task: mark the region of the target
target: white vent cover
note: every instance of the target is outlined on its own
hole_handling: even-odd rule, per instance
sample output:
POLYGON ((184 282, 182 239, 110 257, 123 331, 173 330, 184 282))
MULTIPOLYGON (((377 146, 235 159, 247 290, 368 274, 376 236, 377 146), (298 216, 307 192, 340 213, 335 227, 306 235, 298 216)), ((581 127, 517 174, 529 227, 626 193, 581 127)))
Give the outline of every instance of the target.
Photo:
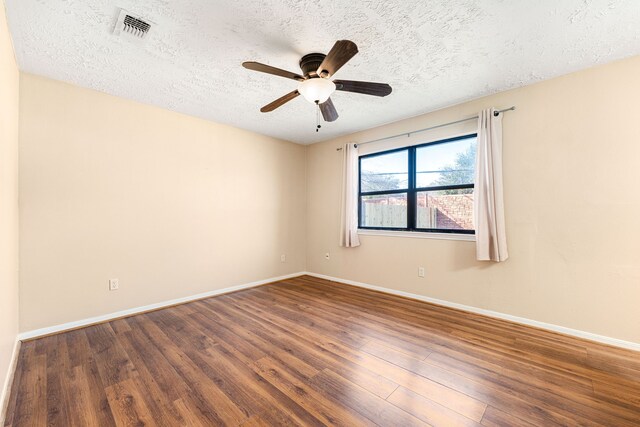
POLYGON ((147 36, 152 25, 151 22, 140 17, 135 16, 122 9, 120 12, 113 31, 113 34, 139 40, 143 39, 147 36))

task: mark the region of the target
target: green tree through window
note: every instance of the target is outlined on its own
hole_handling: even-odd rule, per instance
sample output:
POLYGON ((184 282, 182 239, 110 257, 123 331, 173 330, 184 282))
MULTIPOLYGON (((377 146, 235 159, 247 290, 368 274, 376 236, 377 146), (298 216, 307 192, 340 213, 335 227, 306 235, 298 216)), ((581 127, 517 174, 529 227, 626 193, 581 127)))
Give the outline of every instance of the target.
MULTIPOLYGON (((454 164, 443 167, 442 172, 443 172, 438 179, 434 181, 433 185, 438 186, 455 185, 461 183, 474 183, 476 152, 476 147, 474 143, 468 147, 466 151, 458 154, 454 164)), ((445 190, 450 194, 459 194, 459 190, 445 190)))

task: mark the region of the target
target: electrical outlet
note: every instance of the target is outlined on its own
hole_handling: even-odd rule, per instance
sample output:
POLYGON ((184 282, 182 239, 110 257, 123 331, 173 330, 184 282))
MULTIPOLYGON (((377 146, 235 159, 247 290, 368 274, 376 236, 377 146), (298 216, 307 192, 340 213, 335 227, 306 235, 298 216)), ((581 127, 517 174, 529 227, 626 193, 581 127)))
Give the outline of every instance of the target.
POLYGON ((114 291, 119 289, 119 280, 117 279, 109 279, 109 289, 110 291, 114 291))
POLYGON ((282 263, 286 262, 286 255, 284 254, 282 254, 280 258, 281 262, 284 262, 282 263))
POLYGON ((423 267, 419 267, 418 272, 418 276, 422 278, 426 277, 425 276, 425 268, 423 267))
POLYGON ((324 256, 326 260, 330 260, 330 253, 329 252, 325 253, 325 256, 324 256))

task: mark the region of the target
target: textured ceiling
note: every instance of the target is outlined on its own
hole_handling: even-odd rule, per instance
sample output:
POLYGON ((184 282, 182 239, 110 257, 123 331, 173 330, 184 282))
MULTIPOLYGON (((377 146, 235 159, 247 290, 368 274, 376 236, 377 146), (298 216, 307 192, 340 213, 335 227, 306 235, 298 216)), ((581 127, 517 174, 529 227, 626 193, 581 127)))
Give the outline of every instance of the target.
POLYGON ((311 143, 416 115, 456 103, 640 53, 640 0, 421 0, 417 1, 321 0, 6 0, 9 22, 21 70, 300 143, 311 143), (332 97, 341 117, 335 123, 324 123, 320 133, 315 133, 315 107, 300 97, 273 112, 260 113, 258 108, 296 88, 297 82, 242 69, 241 62, 251 60, 298 72, 299 57, 315 51, 327 53, 336 39, 352 39, 361 51, 337 73, 335 78, 389 82, 395 91, 385 99, 341 92, 332 97), (143 44, 136 44, 111 34, 120 7, 156 23, 143 44))

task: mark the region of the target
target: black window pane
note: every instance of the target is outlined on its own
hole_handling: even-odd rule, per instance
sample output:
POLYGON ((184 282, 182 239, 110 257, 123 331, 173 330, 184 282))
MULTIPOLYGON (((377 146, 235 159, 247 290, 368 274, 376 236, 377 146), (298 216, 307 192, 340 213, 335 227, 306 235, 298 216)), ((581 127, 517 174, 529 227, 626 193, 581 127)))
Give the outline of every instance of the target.
POLYGON ((408 188, 408 149, 387 154, 362 158, 361 161, 361 191, 364 192, 404 189, 408 188))
POLYGON ((471 184, 474 182, 476 153, 476 137, 472 137, 446 143, 438 144, 422 147, 416 149, 416 188, 450 185, 471 184))
POLYGON ((418 192, 416 202, 416 228, 429 229, 468 230, 473 230, 473 188, 463 189, 418 192))
POLYGON ((361 227, 367 227, 394 228, 407 228, 407 193, 398 193, 398 194, 367 196, 362 196, 361 211, 361 227))

